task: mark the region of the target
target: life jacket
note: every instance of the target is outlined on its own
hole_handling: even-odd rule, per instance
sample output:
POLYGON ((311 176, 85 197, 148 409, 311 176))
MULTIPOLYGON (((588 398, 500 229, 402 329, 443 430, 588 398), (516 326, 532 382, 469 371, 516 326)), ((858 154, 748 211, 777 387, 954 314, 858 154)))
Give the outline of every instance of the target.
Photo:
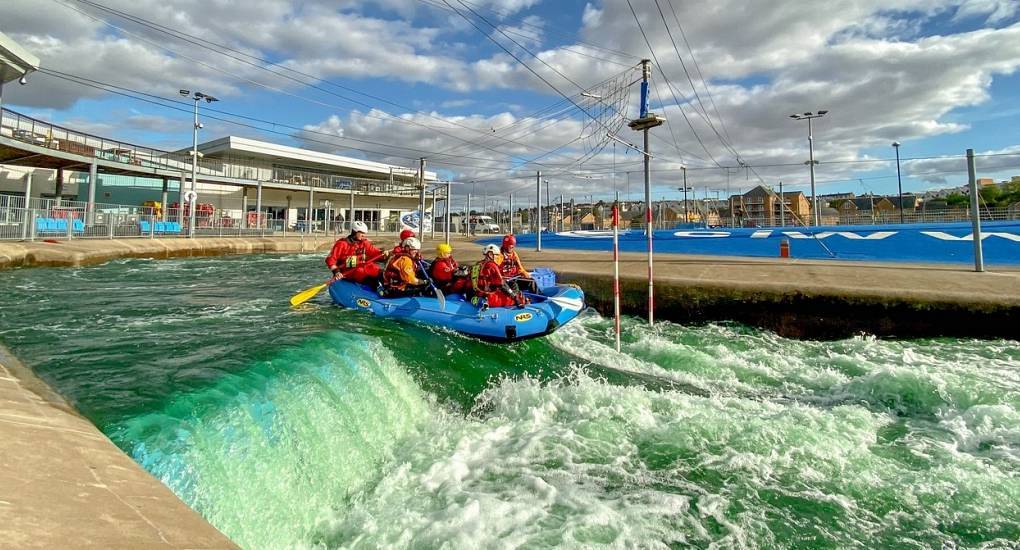
POLYGON ((368 261, 370 253, 373 258, 381 253, 371 243, 368 239, 360 241, 353 238, 353 236, 349 236, 336 242, 330 254, 326 259, 327 266, 331 269, 335 266, 344 269, 351 269, 363 265, 368 261))
POLYGON ((410 258, 410 255, 403 251, 391 256, 388 261, 383 272, 382 281, 383 286, 388 289, 397 289, 402 290, 406 288, 407 283, 403 280, 401 271, 396 265, 396 261, 400 258, 405 257, 410 258))
POLYGON ((471 273, 471 282, 472 288, 477 294, 486 295, 491 293, 500 288, 502 284, 502 278, 500 272, 499 266, 493 261, 486 259, 472 266, 471 273))
POLYGON ((502 259, 499 263, 500 271, 504 278, 511 278, 520 275, 523 270, 518 256, 516 250, 508 252, 502 251, 502 259))
POLYGON ((443 284, 448 283, 453 280, 453 275, 458 266, 457 262, 451 257, 445 258, 436 258, 431 265, 430 275, 436 284, 443 284))

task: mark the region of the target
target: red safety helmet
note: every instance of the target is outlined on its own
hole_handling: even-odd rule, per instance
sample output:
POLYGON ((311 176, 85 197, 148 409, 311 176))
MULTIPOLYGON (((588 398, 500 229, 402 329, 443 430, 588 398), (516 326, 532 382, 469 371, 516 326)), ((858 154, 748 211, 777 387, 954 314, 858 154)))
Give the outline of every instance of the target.
POLYGON ((516 246, 516 239, 514 235, 510 234, 505 236, 502 241, 502 247, 505 248, 509 246, 516 246))
POLYGON ((407 239, 416 236, 413 230, 405 229, 400 232, 399 237, 400 243, 407 239))

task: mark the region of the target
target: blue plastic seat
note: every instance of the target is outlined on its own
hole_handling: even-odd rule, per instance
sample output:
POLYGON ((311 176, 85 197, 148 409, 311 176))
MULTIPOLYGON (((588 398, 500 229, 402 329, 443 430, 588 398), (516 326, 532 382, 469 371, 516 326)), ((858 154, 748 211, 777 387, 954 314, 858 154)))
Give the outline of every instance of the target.
POLYGON ((83 234, 85 230, 85 225, 83 221, 78 219, 74 219, 72 223, 72 230, 76 233, 83 234))

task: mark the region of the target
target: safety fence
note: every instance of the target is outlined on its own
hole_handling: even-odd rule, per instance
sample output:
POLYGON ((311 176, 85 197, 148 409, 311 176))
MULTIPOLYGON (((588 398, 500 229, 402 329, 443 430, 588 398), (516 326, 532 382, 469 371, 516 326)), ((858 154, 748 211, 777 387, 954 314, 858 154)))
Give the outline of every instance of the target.
MULTIPOLYGON (((315 235, 339 237, 350 232, 352 222, 343 220, 293 220, 252 212, 242 217, 235 211, 195 212, 194 227, 188 209, 168 209, 160 212, 153 208, 119 205, 91 210, 84 206, 66 203, 48 208, 31 208, 15 207, 8 203, 0 206, 0 240, 17 241, 90 239, 208 237, 252 237, 256 236, 295 237, 315 235)), ((370 233, 395 234, 400 230, 398 220, 365 221, 370 233)))

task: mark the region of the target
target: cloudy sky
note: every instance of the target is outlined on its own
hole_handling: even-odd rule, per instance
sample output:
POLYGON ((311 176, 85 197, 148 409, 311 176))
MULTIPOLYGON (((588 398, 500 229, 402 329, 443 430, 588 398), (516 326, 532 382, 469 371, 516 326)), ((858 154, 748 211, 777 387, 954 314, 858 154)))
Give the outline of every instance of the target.
POLYGON ((1020 173, 1020 4, 1014 0, 773 0, 769 2, 649 0, 388 0, 366 1, 320 0, 3 0, 0 4, 0 29, 40 57, 47 72, 32 75, 28 86, 7 85, 4 106, 94 133, 167 149, 190 145, 190 106, 177 103, 179 88, 199 90, 222 99, 207 110, 202 140, 235 134, 411 166, 423 155, 442 177, 467 182, 477 195, 527 194, 536 170, 542 171, 554 195, 610 197, 614 188, 636 199, 641 194, 641 156, 626 144, 640 144, 641 137, 622 123, 637 113, 637 66, 642 58, 653 59, 651 107, 669 123, 652 131, 654 195, 677 198, 682 165, 698 194, 745 190, 758 183, 808 191, 806 123, 790 120, 788 114, 823 109, 831 112, 815 122, 818 192, 892 193, 897 189, 893 141, 902 142, 904 189, 917 191, 965 183, 964 149, 977 150, 979 175, 1001 179, 1020 173))

